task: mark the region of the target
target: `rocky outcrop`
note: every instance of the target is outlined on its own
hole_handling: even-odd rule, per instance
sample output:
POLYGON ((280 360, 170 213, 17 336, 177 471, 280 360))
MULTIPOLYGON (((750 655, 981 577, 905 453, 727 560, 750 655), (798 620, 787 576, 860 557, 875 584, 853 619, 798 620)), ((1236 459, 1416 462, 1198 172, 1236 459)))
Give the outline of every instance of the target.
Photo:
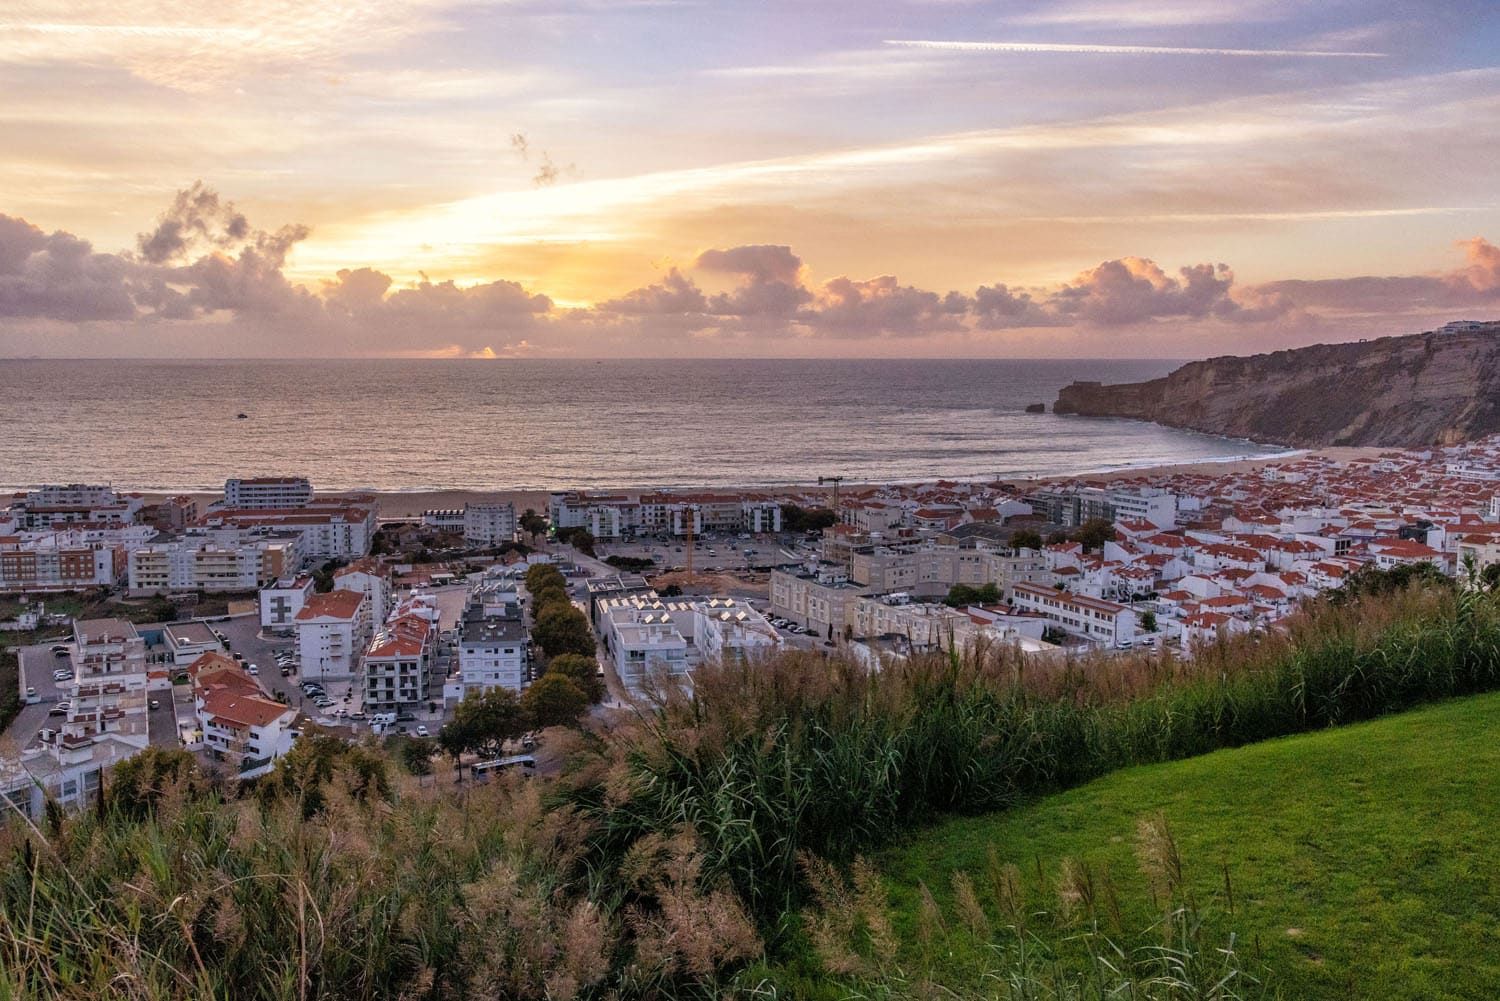
POLYGON ((1460 332, 1441 331, 1343 344, 1320 345, 1247 357, 1221 357, 1186 364, 1163 378, 1135 384, 1107 385, 1078 381, 1061 390, 1054 413, 1142 419, 1173 427, 1300 447, 1335 445, 1413 446, 1457 443, 1500 431, 1500 321, 1468 326, 1460 332))

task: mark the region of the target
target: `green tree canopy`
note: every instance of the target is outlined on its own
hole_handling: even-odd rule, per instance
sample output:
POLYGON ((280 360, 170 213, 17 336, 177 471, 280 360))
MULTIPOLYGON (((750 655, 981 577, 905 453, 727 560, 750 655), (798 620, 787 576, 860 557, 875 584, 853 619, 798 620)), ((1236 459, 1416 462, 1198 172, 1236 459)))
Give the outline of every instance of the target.
POLYGON ((575 654, 563 654, 551 659, 547 665, 547 674, 558 674, 568 678, 580 689, 592 704, 603 700, 605 692, 604 680, 599 675, 599 665, 594 657, 575 654))
POLYGON ((560 587, 566 588, 566 581, 562 574, 555 565, 548 563, 537 563, 528 568, 524 576, 524 581, 528 589, 534 592, 542 587, 549 581, 555 582, 560 587))
POLYGON ((944 601, 948 605, 954 607, 964 607, 970 605, 976 605, 995 604, 1000 602, 1001 596, 998 586, 992 582, 978 587, 961 584, 953 585, 944 601))
POLYGON ((438 745, 443 752, 456 759, 464 753, 471 752, 488 758, 499 754, 504 742, 517 738, 531 729, 530 722, 515 693, 507 688, 497 686, 468 696, 456 707, 453 720, 444 726, 438 735, 438 745))
POLYGON ((549 658, 570 653, 591 657, 597 648, 586 617, 570 604, 565 606, 554 603, 544 608, 535 621, 532 632, 532 638, 549 658))
POLYGON ((802 532, 826 529, 837 523, 837 515, 832 510, 825 508, 803 508, 794 504, 782 505, 782 527, 787 532, 802 532))
POLYGON ((1072 539, 1082 544, 1085 551, 1092 552, 1100 550, 1106 542, 1116 539, 1116 533, 1112 523, 1105 519, 1091 519, 1078 528, 1072 535, 1072 539))
POLYGON ((562 674, 550 672, 531 684, 522 697, 522 705, 537 727, 564 726, 575 724, 587 709, 589 701, 584 692, 568 677, 562 674))
POLYGON ((1043 539, 1038 531, 1027 529, 1023 529, 1013 534, 1011 538, 1011 545, 1015 550, 1023 549, 1040 550, 1043 546, 1043 539))

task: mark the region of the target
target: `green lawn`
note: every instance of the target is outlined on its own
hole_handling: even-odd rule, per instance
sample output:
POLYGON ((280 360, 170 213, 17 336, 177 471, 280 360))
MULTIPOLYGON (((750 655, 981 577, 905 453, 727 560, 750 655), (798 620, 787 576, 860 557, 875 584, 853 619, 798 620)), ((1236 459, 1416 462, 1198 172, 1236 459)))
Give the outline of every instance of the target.
MULTIPOLYGON (((1134 854, 1137 818, 1161 810, 1177 834, 1195 897, 1209 902, 1215 934, 1235 931, 1251 971, 1262 968, 1283 998, 1475 999, 1500 997, 1500 696, 1488 694, 1364 724, 1224 751, 1181 762, 1130 769, 1003 814, 946 822, 878 858, 890 890, 906 970, 934 963, 940 981, 957 988, 972 988, 986 954, 974 939, 951 929, 924 962, 915 943, 921 884, 928 886, 945 913, 953 914, 952 874, 961 868, 983 888, 988 847, 1025 872, 1035 908, 1056 912, 1055 896, 1039 892, 1040 882, 1054 882, 1065 857, 1110 873, 1124 902, 1127 928, 1145 928, 1154 912, 1134 854), (1234 914, 1228 914, 1224 867, 1232 879, 1234 914)), ((1069 934, 1048 924, 1046 933, 1065 944, 1069 934)))

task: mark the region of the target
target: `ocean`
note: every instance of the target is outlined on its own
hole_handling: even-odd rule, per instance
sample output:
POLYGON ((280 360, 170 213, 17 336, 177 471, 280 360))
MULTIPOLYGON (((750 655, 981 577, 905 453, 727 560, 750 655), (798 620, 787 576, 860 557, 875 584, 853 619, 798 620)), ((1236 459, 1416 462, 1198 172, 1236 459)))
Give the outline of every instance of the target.
POLYGON ((322 490, 499 490, 804 483, 835 474, 853 481, 897 481, 1074 473, 1117 467, 1276 453, 1272 447, 1137 422, 1024 413, 1027 404, 1054 402, 1058 389, 1072 380, 1133 381, 1164 375, 1179 362, 1100 360, 461 360, 183 361, 0 360, 0 487, 12 489, 48 482, 102 482, 141 491, 218 491, 228 476, 301 473, 322 490))

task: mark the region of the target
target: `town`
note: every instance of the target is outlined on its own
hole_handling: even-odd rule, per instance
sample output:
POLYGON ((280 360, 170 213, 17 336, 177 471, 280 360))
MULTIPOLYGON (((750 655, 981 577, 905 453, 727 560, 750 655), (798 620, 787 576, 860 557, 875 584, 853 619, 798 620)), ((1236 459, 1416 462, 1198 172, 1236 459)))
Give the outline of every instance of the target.
MULTIPOLYGON (((419 518, 383 518, 375 494, 318 494, 307 477, 232 478, 208 504, 185 495, 156 501, 101 485, 44 486, 16 494, 0 514, 0 627, 19 705, 0 743, 0 790, 12 808, 36 818, 50 799, 66 807, 89 803, 107 769, 151 745, 189 748, 206 767, 247 781, 268 773, 301 735, 316 731, 353 741, 400 736, 431 753, 466 701, 500 688, 520 697, 544 680, 583 700, 563 714, 627 712, 658 685, 689 684, 698 664, 795 648, 849 652, 873 670, 914 654, 1004 643, 1039 659, 1142 649, 1185 658, 1222 636, 1273 630, 1305 600, 1340 587, 1367 567, 1412 566, 1474 580, 1500 567, 1500 438, 1462 446, 1335 455, 1305 453, 1260 463, 1103 474, 1066 480, 857 485, 832 476, 822 485, 771 491, 554 493, 542 511, 494 501, 426 512, 419 518)), ((538 767, 537 734, 525 734, 500 758, 469 754, 470 770, 538 767)))

